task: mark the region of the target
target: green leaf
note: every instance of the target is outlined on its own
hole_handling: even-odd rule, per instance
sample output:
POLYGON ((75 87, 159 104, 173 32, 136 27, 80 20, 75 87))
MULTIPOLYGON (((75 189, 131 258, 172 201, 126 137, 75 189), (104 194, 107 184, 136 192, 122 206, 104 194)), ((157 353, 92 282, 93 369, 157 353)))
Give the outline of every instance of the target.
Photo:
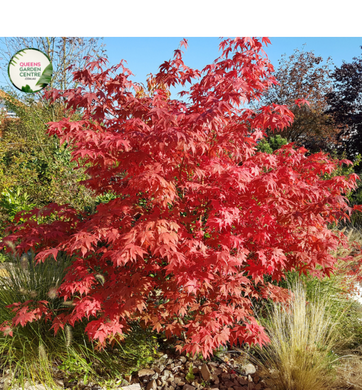
POLYGON ((24 85, 21 90, 24 92, 29 93, 34 93, 34 92, 30 87, 28 84, 24 87, 24 85))
POLYGON ((48 85, 51 81, 53 70, 52 64, 50 63, 44 70, 36 85, 48 85))
POLYGON ((14 66, 18 63, 15 60, 15 59, 18 60, 20 59, 17 57, 18 55, 22 56, 24 55, 20 53, 26 52, 24 51, 27 49, 22 49, 24 50, 21 50, 15 54, 12 58, 10 62, 11 63, 9 64, 14 66))

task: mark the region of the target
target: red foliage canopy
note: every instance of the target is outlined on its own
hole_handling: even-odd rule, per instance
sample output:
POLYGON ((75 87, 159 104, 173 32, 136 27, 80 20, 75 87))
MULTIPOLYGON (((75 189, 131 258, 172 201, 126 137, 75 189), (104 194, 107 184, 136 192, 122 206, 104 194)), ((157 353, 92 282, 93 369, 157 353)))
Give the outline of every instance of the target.
MULTIPOLYGON (((306 150, 287 145, 272 155, 256 152, 255 147, 267 128, 283 128, 292 122, 293 116, 286 106, 270 105, 256 111, 246 107, 274 83, 273 69, 262 49, 263 44, 256 38, 225 39, 220 45, 223 55, 199 72, 184 65, 181 50, 176 50, 173 59, 162 64, 153 82, 162 86, 149 95, 139 93, 139 86, 129 80, 131 72, 121 64, 105 70, 105 60, 89 62, 85 69, 75 72, 73 77, 81 86, 67 91, 52 90, 47 97, 65 99, 69 108, 82 112, 82 120, 73 122, 66 118, 56 123, 49 123, 49 133, 70 144, 74 160, 86 167, 89 178, 84 184, 100 195, 109 190, 118 196, 114 200, 98 205, 94 214, 80 214, 67 206, 52 205, 29 213, 25 222, 13 228, 13 233, 3 240, 15 242, 20 253, 33 247, 40 262, 51 255, 56 258, 59 250, 65 252, 75 259, 59 291, 60 296, 73 301, 73 308, 52 318, 55 332, 66 323, 72 324, 86 317, 90 319, 86 329, 90 338, 99 340, 101 345, 127 330, 130 321, 138 320, 168 335, 178 335, 186 352, 210 355, 215 348, 226 343, 265 343, 268 339, 252 312, 252 298, 287 299, 287 292, 265 281, 265 275, 278 282, 288 270, 313 271, 329 275, 335 261, 330 253, 344 237, 327 229, 327 223, 347 216, 350 211, 343 193, 355 187, 356 175, 323 179, 324 173, 331 173, 339 162, 321 153, 306 156, 306 150), (169 87, 191 83, 183 101, 170 98, 169 87), (58 215, 55 223, 37 224, 33 215, 58 215)), ((22 324, 40 316, 28 315, 22 319, 15 317, 14 322, 22 324)), ((41 314, 48 315, 43 302, 41 314)))

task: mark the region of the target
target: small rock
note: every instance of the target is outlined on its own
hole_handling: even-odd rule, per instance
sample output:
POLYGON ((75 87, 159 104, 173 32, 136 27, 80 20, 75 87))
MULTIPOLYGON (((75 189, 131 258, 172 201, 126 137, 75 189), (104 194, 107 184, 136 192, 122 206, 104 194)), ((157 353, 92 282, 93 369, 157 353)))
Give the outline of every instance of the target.
POLYGON ((176 385, 183 386, 185 383, 183 382, 181 377, 178 376, 174 378, 174 382, 176 385), (182 385, 181 384, 182 382, 182 385))
POLYGON ((211 374, 209 369, 207 365, 205 364, 203 364, 201 368, 201 373, 202 377, 204 380, 205 381, 209 381, 211 377, 211 374))
POLYGON ((250 363, 245 365, 241 368, 244 370, 245 374, 246 375, 250 375, 256 373, 256 367, 252 364, 250 363))
POLYGON ((213 367, 217 367, 220 365, 218 363, 214 362, 209 362, 209 364, 208 362, 209 366, 213 367))
MULTIPOLYGON (((101 390, 104 388, 100 386, 101 385, 95 384, 91 386, 91 390, 101 390)), ((123 380, 122 382, 124 382, 123 380)), ((128 386, 128 383, 127 384, 128 386)))
POLYGON ((248 380, 246 378, 240 377, 238 379, 239 384, 242 385, 246 385, 248 384, 248 380))
POLYGON ((146 390, 155 390, 157 389, 157 385, 156 380, 151 380, 148 384, 146 390))
POLYGON ((128 386, 122 387, 122 390, 142 390, 141 386, 137 383, 138 384, 133 384, 128 386))
POLYGON ((232 381, 228 380, 223 384, 227 387, 230 388, 234 386, 234 383, 232 381))
POLYGON ((193 371, 193 374, 195 374, 199 373, 200 369, 198 367, 194 367, 192 371, 193 371))
POLYGON ((142 370, 138 371, 138 377, 140 378, 146 376, 151 376, 155 374, 155 371, 151 369, 140 369, 142 370))
POLYGON ((186 363, 187 359, 185 356, 181 356, 180 359, 181 363, 184 363, 182 364, 186 363))
POLYGON ((162 378, 168 379, 166 378, 168 378, 172 375, 171 371, 167 370, 164 370, 163 373, 162 378))
POLYGON ((218 379, 217 375, 215 379, 213 379, 215 385, 218 385, 220 382, 219 377, 218 379))
POLYGON ((176 372, 181 370, 182 368, 182 366, 180 365, 176 365, 171 369, 172 373, 176 373, 176 372))
POLYGON ((155 366, 152 366, 152 368, 156 373, 161 374, 162 371, 161 371, 159 367, 155 366))
POLYGON ((188 384, 185 384, 182 389, 185 390, 195 390, 195 387, 188 384))
POLYGON ((212 368, 212 373, 215 375, 221 375, 223 371, 219 368, 212 368))
POLYGON ((168 383, 170 384, 174 382, 174 377, 172 374, 167 380, 168 383))

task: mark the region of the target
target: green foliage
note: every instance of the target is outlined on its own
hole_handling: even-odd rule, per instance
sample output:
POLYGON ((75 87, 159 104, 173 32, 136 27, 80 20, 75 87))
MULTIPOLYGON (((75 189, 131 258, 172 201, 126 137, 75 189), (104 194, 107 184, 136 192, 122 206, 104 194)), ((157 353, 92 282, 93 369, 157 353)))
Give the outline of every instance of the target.
POLYGON ((16 214, 21 211, 29 211, 35 207, 35 203, 30 202, 29 196, 26 192, 22 192, 20 188, 17 188, 7 189, 2 192, 0 200, 0 208, 7 212, 10 221, 12 222, 16 214))
POLYGON ((259 144, 258 145, 257 150, 262 152, 271 154, 276 150, 281 148, 282 146, 287 144, 288 142, 286 138, 282 138, 278 133, 276 136, 272 136, 267 138, 263 138, 259 144))
MULTIPOLYGON (((343 164, 341 165, 330 174, 324 174, 324 179, 329 179, 336 176, 344 176, 348 177, 349 175, 354 174, 360 170, 359 166, 362 159, 362 157, 359 153, 353 161, 351 165, 343 164)), ((357 188, 345 194, 345 195, 349 201, 351 207, 362 204, 362 182, 359 178, 357 181, 357 188)), ((355 227, 362 227, 362 213, 359 211, 354 211, 348 224, 355 227)), ((340 156, 335 151, 332 155, 333 158, 337 158, 341 160, 347 158, 345 151, 340 156)), ((357 175, 360 177, 360 174, 357 175)))
MULTIPOLYGON (((344 164, 338 166, 338 168, 333 171, 333 173, 324 175, 324 178, 329 179, 336 176, 348 176, 353 173, 355 173, 355 172, 361 161, 362 157, 359 153, 350 165, 344 164)), ((331 158, 342 160, 346 159, 346 153, 344 152, 340 155, 337 154, 337 152, 335 152, 331 154, 331 158)))
POLYGON ((43 88, 50 84, 52 79, 53 67, 51 63, 44 69, 44 70, 41 76, 36 84, 42 86, 43 88))
POLYGON ((190 364, 188 372, 186 376, 187 377, 185 377, 188 382, 192 382, 195 378, 195 376, 193 372, 193 366, 194 365, 190 364))
POLYGON ((131 326, 131 332, 125 336, 125 338, 121 341, 116 343, 113 350, 117 352, 119 357, 122 361, 123 368, 129 373, 130 372, 136 371, 148 364, 152 363, 158 355, 157 351, 158 347, 157 337, 154 332, 148 329, 144 329, 137 323, 133 323, 131 326))
POLYGON ((71 148, 64 143, 61 147, 58 139, 49 136, 46 132, 48 122, 58 120, 67 114, 62 103, 52 104, 44 100, 39 103, 28 97, 26 101, 21 102, 11 95, 5 102, 8 109, 14 112, 18 118, 6 121, 3 130, 3 136, 0 142, 0 193, 2 197, 0 205, 0 237, 7 223, 12 221, 16 211, 27 210, 37 207, 42 207, 52 202, 60 204, 68 203, 77 209, 82 210, 87 206, 94 205, 95 199, 91 191, 79 183, 86 178, 84 174, 84 168, 77 170, 77 164, 71 161, 71 148))
POLYGON ((81 354, 77 353, 74 349, 71 349, 66 357, 59 366, 60 369, 72 378, 76 377, 77 378, 82 378, 85 385, 86 385, 90 376, 95 375, 95 372, 90 361, 84 358, 81 354))

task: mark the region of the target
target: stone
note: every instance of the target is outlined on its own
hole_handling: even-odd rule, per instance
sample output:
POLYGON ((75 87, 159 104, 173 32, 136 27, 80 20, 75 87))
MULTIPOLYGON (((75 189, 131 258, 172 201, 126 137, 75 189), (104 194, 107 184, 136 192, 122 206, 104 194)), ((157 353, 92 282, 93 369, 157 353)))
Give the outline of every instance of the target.
POLYGON ((155 374, 155 371, 151 369, 140 369, 142 370, 138 371, 138 377, 140 378, 146 376, 151 376, 155 374))
POLYGON ((171 369, 172 373, 176 373, 178 371, 182 369, 182 366, 180 365, 176 365, 171 369))
POLYGON ((239 384, 243 386, 243 385, 247 385, 248 383, 248 381, 246 377, 239 376, 238 379, 239 384))
POLYGON ((152 368, 156 373, 161 374, 162 371, 161 371, 159 367, 155 366, 152 366, 152 368))
POLYGON ((49 389, 45 386, 41 384, 36 384, 38 385, 33 385, 28 387, 27 390, 47 390, 49 389))
POLYGON ((182 364, 186 363, 187 359, 185 356, 181 356, 180 359, 181 363, 184 363, 182 364))
POLYGON ((177 376, 174 378, 174 383, 177 385, 182 386, 186 383, 183 382, 181 377, 177 376), (182 382, 182 385, 181 384, 182 382))
POLYGON ((185 384, 182 389, 183 390, 195 390, 195 387, 188 384, 185 384))
POLYGON ((249 364, 244 365, 242 368, 245 373, 245 375, 250 375, 256 373, 256 368, 253 364, 249 363, 249 364))
POLYGON ((209 369, 207 365, 208 364, 203 364, 200 371, 201 373, 201 375, 204 380, 204 381, 208 382, 210 380, 211 376, 210 370, 209 369))
POLYGON ((172 374, 167 380, 168 383, 170 384, 174 382, 174 377, 172 374))
POLYGON ((234 386, 234 383, 232 381, 228 380, 223 384, 228 388, 230 388, 234 386))
POLYGON ((157 385, 156 380, 151 380, 148 384, 146 390, 155 390, 157 389, 157 385))
POLYGON ((223 371, 219 368, 212 368, 212 373, 215 375, 221 375, 223 371))
POLYGON ((218 385, 220 382, 219 378, 217 375, 215 379, 213 379, 215 385, 218 385))
POLYGON ((137 383, 138 384, 134 384, 127 386, 121 387, 120 390, 142 390, 141 386, 137 383))
POLYGON ((164 370, 163 373, 162 378, 166 379, 170 377, 172 375, 171 371, 167 370, 164 370))

